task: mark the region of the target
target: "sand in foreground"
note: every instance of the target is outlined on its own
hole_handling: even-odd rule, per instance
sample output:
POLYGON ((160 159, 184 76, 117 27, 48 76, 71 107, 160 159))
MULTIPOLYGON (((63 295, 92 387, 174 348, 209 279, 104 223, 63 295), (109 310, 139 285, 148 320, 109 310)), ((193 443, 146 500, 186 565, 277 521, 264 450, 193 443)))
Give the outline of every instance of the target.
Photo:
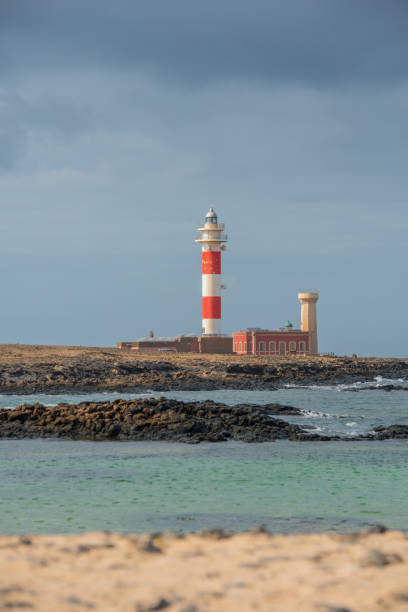
POLYGON ((0 541, 0 609, 33 609, 45 612, 84 610, 143 612, 162 610, 181 612, 204 612, 254 610, 263 611, 342 612, 400 610, 408 611, 408 541, 406 533, 393 532, 352 535, 305 535, 271 536, 265 533, 245 533, 223 538, 213 534, 190 535, 186 537, 133 535, 111 535, 103 533, 64 536, 1 536, 0 541))

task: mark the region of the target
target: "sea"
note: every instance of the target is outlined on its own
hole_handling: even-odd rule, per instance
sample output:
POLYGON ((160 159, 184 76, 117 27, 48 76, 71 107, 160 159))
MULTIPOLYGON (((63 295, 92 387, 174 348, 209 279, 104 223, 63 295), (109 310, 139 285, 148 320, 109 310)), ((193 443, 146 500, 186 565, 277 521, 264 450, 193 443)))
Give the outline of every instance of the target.
POLYGON ((277 390, 248 391, 240 390, 150 392, 140 393, 96 393, 81 395, 0 395, 0 407, 12 409, 19 404, 39 402, 47 405, 126 398, 163 396, 188 401, 212 400, 228 404, 249 403, 257 404, 278 403, 295 406, 302 410, 302 416, 282 416, 283 419, 320 434, 339 434, 348 441, 243 443, 232 441, 217 443, 188 444, 156 442, 93 442, 46 439, 34 440, 0 440, 0 533, 78 533, 91 530, 106 530, 114 532, 189 532, 213 529, 240 531, 262 526, 276 533, 314 532, 353 532, 379 524, 391 528, 408 529, 408 440, 356 441, 355 437, 380 425, 408 424, 408 383, 406 379, 388 380, 379 377, 373 381, 361 381, 353 384, 297 386, 289 385, 277 390), (386 391, 381 388, 388 384, 400 385, 407 390, 386 391))

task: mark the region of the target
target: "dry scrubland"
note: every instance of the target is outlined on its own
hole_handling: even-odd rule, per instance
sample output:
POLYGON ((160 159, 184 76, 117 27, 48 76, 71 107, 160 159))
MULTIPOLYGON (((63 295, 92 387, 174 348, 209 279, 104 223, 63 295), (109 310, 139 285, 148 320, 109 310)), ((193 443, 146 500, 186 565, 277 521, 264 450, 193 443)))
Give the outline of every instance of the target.
POLYGON ((103 359, 124 362, 132 362, 140 360, 159 363, 165 360, 175 364, 193 367, 208 364, 252 363, 261 364, 288 364, 311 363, 341 364, 350 360, 356 363, 366 363, 375 364, 379 362, 390 363, 399 362, 408 363, 408 359, 402 359, 366 357, 353 358, 349 356, 330 357, 326 356, 312 356, 308 357, 298 356, 265 356, 219 355, 187 353, 154 353, 120 350, 113 347, 99 347, 43 345, 7 344, 0 344, 0 364, 26 363, 26 365, 40 363, 45 360, 60 361, 85 358, 92 359, 103 359))
POLYGON ((397 378, 408 375, 408 360, 340 357, 290 357, 178 354, 169 353, 153 354, 107 348, 22 345, 0 345, 0 392, 28 393, 42 391, 52 392, 67 391, 130 390, 204 389, 233 388, 237 389, 272 388, 288 382, 301 383, 312 383, 349 382, 360 379, 372 379, 377 375, 397 378))
POLYGON ((0 609, 32 609, 44 612, 83 610, 134 612, 151 612, 162 609, 171 612, 265 611, 294 612, 382 612, 389 610, 396 612, 408 610, 408 539, 404 532, 389 532, 354 535, 333 535, 329 534, 274 536, 264 533, 247 533, 224 537, 222 533, 190 535, 180 539, 174 536, 112 535, 101 533, 64 536, 5 536, 0 538, 0 609))

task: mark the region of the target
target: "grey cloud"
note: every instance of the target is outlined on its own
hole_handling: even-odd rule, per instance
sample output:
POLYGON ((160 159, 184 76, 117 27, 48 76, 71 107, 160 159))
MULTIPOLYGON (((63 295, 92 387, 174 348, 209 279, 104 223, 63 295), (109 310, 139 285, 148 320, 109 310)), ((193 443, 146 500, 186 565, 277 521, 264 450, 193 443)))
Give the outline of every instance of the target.
POLYGON ((406 78, 407 37, 408 13, 405 0, 254 0, 209 0, 205 3, 188 0, 118 0, 114 3, 110 0, 38 0, 7 0, 1 6, 1 68, 4 74, 11 69, 27 70, 35 66, 53 71, 62 65, 80 67, 89 65, 128 71, 144 69, 181 84, 197 85, 219 79, 260 79, 272 83, 299 83, 314 87, 328 87, 357 82, 361 84, 393 83, 406 78))
MULTIPOLYGON (((104 250, 107 242, 123 253, 150 252, 168 248, 169 233, 186 237, 177 247, 189 252, 192 227, 213 197, 232 226, 236 242, 250 241, 252 252, 266 252, 272 248, 327 251, 363 244, 375 245, 379 235, 364 209, 382 211, 385 201, 406 199, 405 147, 407 126, 403 101, 407 93, 404 88, 382 97, 366 92, 352 98, 346 93, 321 93, 290 88, 273 91, 266 87, 248 90, 238 83, 226 87, 208 88, 199 95, 170 90, 142 80, 138 85, 121 78, 112 79, 107 86, 106 77, 89 78, 87 85, 81 82, 72 112, 67 101, 76 82, 67 75, 64 84, 58 83, 59 96, 66 100, 67 115, 66 124, 63 110, 54 114, 47 102, 54 87, 53 79, 42 85, 43 110, 37 96, 35 103, 25 91, 15 98, 16 125, 24 125, 31 135, 23 167, 1 184, 4 201, 19 201, 27 209, 37 199, 39 216, 48 221, 38 229, 44 239, 39 245, 30 241, 31 223, 26 223, 26 240, 16 246, 26 250, 48 248, 49 242, 67 254, 72 250, 104 250), (88 129, 69 130, 86 99, 90 105, 88 129), (258 239, 248 233, 246 220, 248 201, 253 215, 266 221, 257 229, 258 239), (280 231, 270 243, 270 224, 279 227, 291 226, 291 242, 280 231), (55 234, 54 226, 68 230, 65 238, 55 234), (355 209, 361 217, 349 227, 355 209), (135 228, 139 231, 137 241, 133 240, 135 228), (157 216, 161 222, 152 230, 157 216)), ((4 233, 2 248, 16 249, 12 236, 4 233)), ((20 212, 10 210, 7 225, 17 225, 20 212)))
POLYGON ((78 131, 82 131, 94 123, 93 114, 89 103, 83 99, 70 99, 69 92, 65 91, 62 97, 57 92, 52 93, 48 84, 48 91, 38 92, 27 92, 21 93, 13 92, 6 87, 0 91, 0 117, 2 125, 11 125, 20 127, 41 128, 51 129, 69 134, 78 131))
POLYGON ((16 129, 15 127, 10 125, 11 126, 6 126, 0 127, 0 173, 7 172, 13 169, 21 158, 25 149, 26 139, 24 131, 20 129, 16 129))
POLYGON ((11 91, 6 87, 0 88, 0 171, 11 171, 24 156, 27 150, 27 143, 31 134, 53 133, 55 137, 63 139, 66 143, 79 133, 83 133, 95 126, 96 118, 96 113, 92 111, 89 103, 84 99, 73 99, 69 97, 69 92, 65 91, 63 96, 50 90, 48 85, 48 91, 22 92, 11 91))
POLYGON ((167 0, 0 0, 0 257, 4 341, 109 344, 120 338, 143 335, 152 327, 163 335, 200 329, 200 256, 193 241, 195 226, 211 203, 226 223, 230 241, 223 265, 228 290, 224 299, 225 332, 250 324, 272 326, 298 316, 297 288, 310 286, 320 290, 319 317, 322 350, 403 354, 408 329, 405 312, 407 294, 404 273, 408 219, 406 166, 408 129, 406 109, 407 2, 375 0, 195 1, 167 0), (400 339, 390 340, 390 320, 400 339), (339 292, 353 304, 338 302, 339 292), (375 299, 367 301, 382 280, 375 299), (65 312, 71 321, 60 324, 65 312))

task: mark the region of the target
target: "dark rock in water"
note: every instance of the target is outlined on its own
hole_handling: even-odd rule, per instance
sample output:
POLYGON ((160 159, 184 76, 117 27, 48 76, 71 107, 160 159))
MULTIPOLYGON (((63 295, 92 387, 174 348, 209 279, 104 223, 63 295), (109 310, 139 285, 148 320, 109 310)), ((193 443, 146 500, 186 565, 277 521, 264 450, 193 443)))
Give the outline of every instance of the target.
POLYGON ((342 440, 342 438, 338 436, 328 436, 320 435, 308 432, 295 432, 288 438, 292 441, 329 441, 342 440))
MULTIPOLYGON (((300 409, 292 406, 277 404, 265 404, 261 406, 268 411, 268 414, 275 416, 276 415, 290 415, 303 416, 304 414, 300 409)), ((245 407, 252 408, 256 409, 262 407, 256 404, 242 404, 239 406, 245 407)))
POLYGON ((383 385, 372 385, 358 388, 344 389, 344 391, 349 392, 372 391, 372 390, 389 392, 394 391, 408 391, 408 387, 400 385, 388 384, 383 385))
POLYGON ((379 426, 373 429, 377 433, 373 436, 375 440, 397 439, 408 439, 408 425, 400 425, 396 424, 387 427, 383 426, 379 426))
POLYGON ((158 440, 196 443, 204 441, 215 442, 230 440, 240 440, 250 442, 261 442, 287 438, 304 433, 301 428, 271 416, 275 414, 287 414, 302 415, 301 411, 294 407, 271 404, 261 406, 244 404, 233 406, 208 401, 188 403, 164 398, 156 399, 116 400, 112 402, 83 402, 77 405, 60 404, 54 407, 48 407, 37 404, 20 406, 12 410, 0 409, 0 438, 60 437, 86 440, 158 440))
POLYGON ((54 407, 48 407, 40 404, 22 405, 14 409, 0 409, 0 438, 23 438, 52 437, 79 440, 98 440, 171 441, 188 443, 217 442, 236 440, 254 443, 283 439, 302 442, 315 441, 331 441, 384 440, 394 438, 408 439, 408 425, 394 425, 387 427, 377 427, 372 433, 356 437, 322 436, 275 417, 284 414, 301 416, 302 412, 297 408, 275 404, 260 405, 244 404, 230 406, 212 401, 184 402, 161 397, 130 400, 118 399, 112 402, 83 402, 77 405, 62 403, 54 407))
POLYGON ((380 533, 380 534, 384 533, 388 531, 387 527, 381 524, 375 524, 363 531, 363 533, 368 534, 376 534, 380 533))

